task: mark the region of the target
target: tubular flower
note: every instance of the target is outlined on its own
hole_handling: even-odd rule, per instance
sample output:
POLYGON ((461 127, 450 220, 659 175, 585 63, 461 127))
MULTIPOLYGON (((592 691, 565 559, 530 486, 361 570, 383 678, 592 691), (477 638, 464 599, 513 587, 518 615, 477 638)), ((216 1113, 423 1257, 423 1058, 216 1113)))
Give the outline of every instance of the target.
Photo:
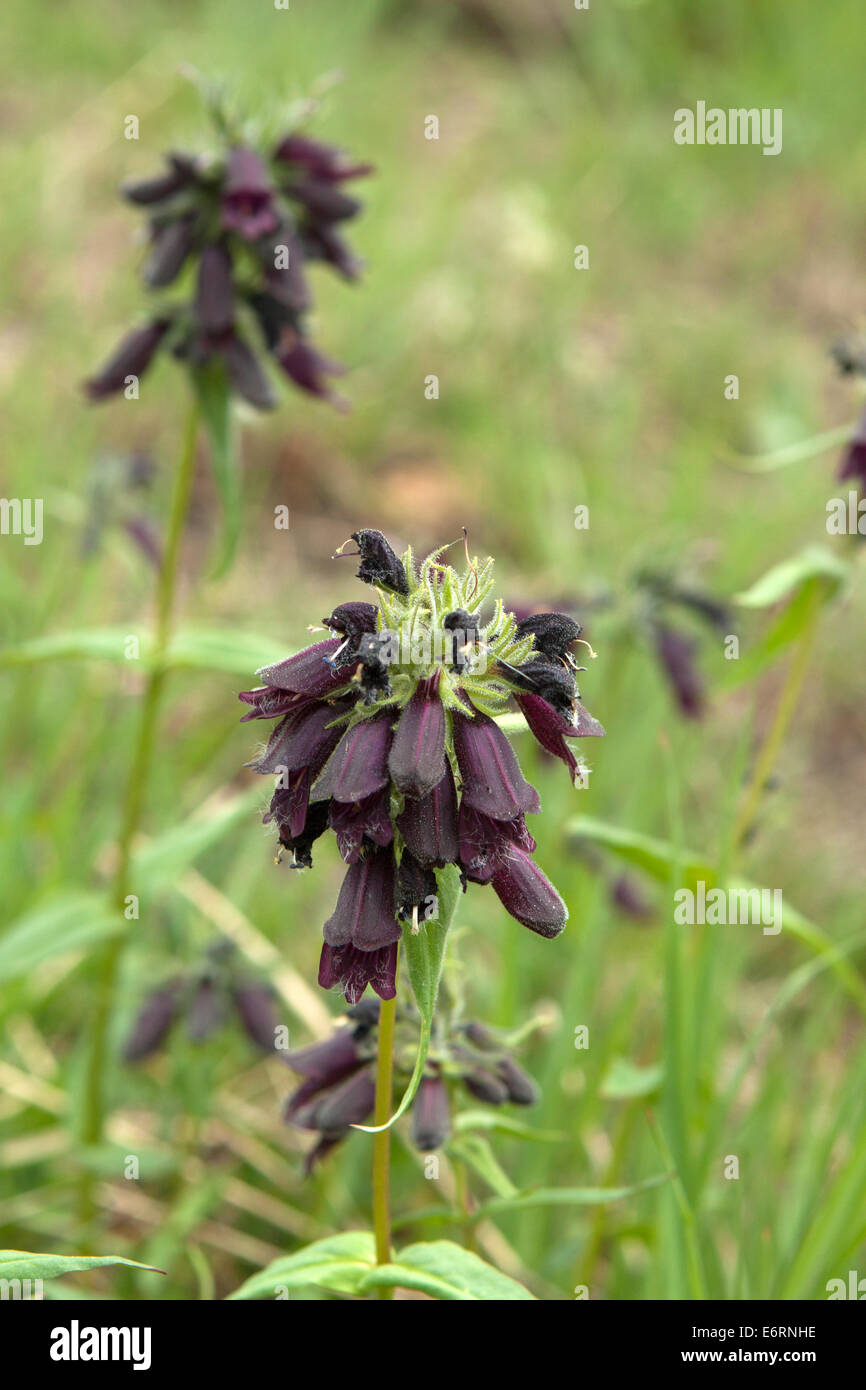
POLYGON ((145 374, 158 352, 165 349, 195 372, 209 366, 222 373, 232 391, 258 411, 272 410, 278 402, 265 364, 269 362, 302 390, 342 406, 326 379, 344 369, 318 352, 307 336, 305 319, 313 304, 306 273, 311 262, 328 262, 347 278, 357 278, 361 266, 334 228, 360 211, 362 204, 342 191, 343 181, 371 172, 371 165, 345 163, 338 151, 296 133, 282 137, 275 150, 262 150, 228 132, 224 121, 220 122, 222 149, 210 155, 169 154, 163 174, 125 186, 123 196, 148 217, 149 251, 141 274, 147 289, 157 292, 184 286, 181 297, 153 314, 149 323, 127 335, 104 366, 83 385, 94 402, 123 391, 145 374))
POLYGON ((244 719, 279 720, 253 768, 278 780, 265 820, 276 824, 281 845, 292 853, 292 867, 310 867, 313 843, 330 827, 348 868, 334 912, 326 922, 318 982, 325 988, 339 985, 354 1005, 369 984, 382 999, 393 998, 401 921, 414 933, 437 911, 436 871, 456 864, 465 883, 490 884, 512 917, 545 938, 559 934, 568 918, 564 902, 531 858, 536 846, 524 818, 541 810, 537 792, 524 778, 513 749, 497 721, 513 697, 542 747, 562 758, 577 784, 584 772, 565 740, 603 734, 602 726, 579 705, 572 648, 581 629, 569 616, 549 613, 518 622, 500 601, 490 603, 493 561, 471 561, 462 575, 442 561, 439 549, 418 565, 410 549, 400 558, 380 532, 363 528, 353 534, 359 577, 377 589, 378 603, 342 603, 324 622, 331 636, 258 673, 264 684, 238 697, 249 707, 244 719))
MULTIPOLYGON (((330 1038, 284 1056, 286 1061, 302 1080, 286 1102, 283 1118, 294 1127, 315 1132, 319 1138, 305 1158, 306 1174, 349 1133, 351 1126, 369 1120, 374 1108, 379 1001, 368 998, 349 1008, 330 1038)), ((412 1105, 409 1137, 414 1147, 425 1153, 442 1148, 450 1139, 452 1104, 461 1087, 473 1100, 497 1106, 508 1103, 526 1106, 536 1103, 540 1094, 537 1085, 512 1057, 508 1044, 477 1022, 459 1022, 440 1029, 428 1055, 425 1072, 412 1105)), ((401 1083, 408 1081, 417 1019, 411 1009, 397 1008, 396 1069, 401 1083)))

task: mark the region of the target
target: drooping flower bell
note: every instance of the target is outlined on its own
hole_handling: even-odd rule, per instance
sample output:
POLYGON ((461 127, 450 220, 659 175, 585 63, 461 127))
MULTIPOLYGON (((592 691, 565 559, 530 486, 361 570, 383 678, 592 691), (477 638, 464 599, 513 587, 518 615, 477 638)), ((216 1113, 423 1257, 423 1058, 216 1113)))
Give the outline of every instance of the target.
POLYGON ((124 187, 124 197, 148 216, 149 252, 143 268, 144 283, 152 291, 180 290, 179 297, 160 304, 147 321, 130 332, 103 366, 84 385, 90 400, 101 401, 138 383, 158 353, 167 350, 195 371, 211 365, 223 372, 231 390, 257 410, 271 410, 278 403, 267 366, 269 362, 303 391, 342 405, 327 379, 343 369, 318 352, 307 336, 306 317, 312 304, 306 269, 315 261, 328 262, 347 278, 356 279, 362 267, 335 229, 360 211, 362 204, 342 191, 342 181, 372 172, 370 165, 344 162, 339 151, 299 133, 284 135, 273 149, 261 149, 230 128, 223 113, 218 122, 222 148, 208 156, 170 152, 164 173, 124 187))
MULTIPOLYGON (((317 1133, 317 1142, 306 1156, 306 1174, 349 1133, 351 1126, 365 1123, 374 1111, 379 1001, 368 998, 349 1008, 330 1038, 284 1056, 287 1064, 303 1079, 285 1104, 284 1118, 292 1126, 317 1133)), ((461 1087, 474 1101, 496 1106, 509 1103, 528 1107, 539 1099, 539 1088, 512 1056, 510 1043, 475 1021, 440 1026, 430 1051, 423 1076, 411 1108, 410 1141, 421 1152, 431 1152, 446 1146, 452 1131, 453 1100, 461 1087)), ((397 1010, 396 1072, 404 1085, 409 1075, 402 1062, 413 1053, 418 1021, 411 1008, 397 1010)))
POLYGON ((469 562, 462 575, 442 560, 442 548, 417 565, 410 549, 399 558, 381 533, 367 529, 353 533, 361 578, 376 588, 378 603, 343 603, 324 622, 332 636, 259 673, 264 684, 239 696, 250 708, 245 719, 280 719, 254 769, 279 778, 265 822, 273 821, 295 867, 310 867, 314 842, 330 827, 348 868, 333 914, 325 922, 319 981, 326 989, 339 984, 352 1004, 369 984, 384 1000, 394 996, 397 949, 404 921, 415 931, 436 912, 436 870, 457 864, 464 882, 490 884, 511 916, 545 938, 556 937, 568 920, 565 904, 531 857, 536 846, 524 818, 541 810, 538 794, 522 775, 514 750, 497 722, 513 696, 540 744, 563 760, 577 783, 584 774, 565 739, 603 735, 603 728, 579 704, 572 650, 581 629, 564 614, 538 614, 518 623, 499 601, 487 607, 493 585, 492 560, 469 562))

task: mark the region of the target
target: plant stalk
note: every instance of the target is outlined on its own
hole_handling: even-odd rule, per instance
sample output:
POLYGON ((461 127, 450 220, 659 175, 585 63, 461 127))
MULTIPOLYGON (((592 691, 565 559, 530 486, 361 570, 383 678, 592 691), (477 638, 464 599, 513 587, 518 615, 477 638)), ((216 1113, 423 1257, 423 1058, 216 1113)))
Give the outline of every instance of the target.
MULTIPOLYGON (((125 793, 110 900, 118 913, 125 916, 130 895, 132 850, 141 819, 155 744, 160 703, 167 673, 166 661, 170 639, 181 542, 192 488, 198 420, 198 406, 194 401, 189 409, 180 456, 174 477, 174 485, 164 548, 157 580, 155 634, 150 670, 141 706, 136 740, 125 793)), ((85 1145, 97 1145, 102 1139, 105 1122, 105 1078, 108 1029, 125 934, 121 931, 107 947, 97 965, 96 993, 84 1090, 82 1136, 85 1145)), ((86 1220, 92 1218, 92 1176, 87 1174, 84 1204, 86 1220)))
MULTIPOLYGON (((376 1257, 377 1264, 388 1264, 391 1259, 390 1182, 390 1156, 391 1128, 376 1133, 373 1138, 372 1182, 373 1216, 376 1257)), ((378 1046, 374 1122, 375 1126, 384 1125, 391 1116, 393 1094, 393 1059, 396 1005, 396 998, 381 1002, 378 1031, 378 1046)), ((390 1299, 394 1296, 392 1288, 380 1287, 377 1291, 378 1299, 390 1299)))

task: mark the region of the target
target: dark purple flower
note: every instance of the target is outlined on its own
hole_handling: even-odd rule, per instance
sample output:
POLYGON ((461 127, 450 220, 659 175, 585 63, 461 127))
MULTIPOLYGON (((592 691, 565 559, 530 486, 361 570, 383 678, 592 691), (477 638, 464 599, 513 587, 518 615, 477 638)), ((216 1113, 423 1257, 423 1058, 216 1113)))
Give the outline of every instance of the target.
POLYGON ((223 991, 215 979, 205 976, 199 980, 193 991, 187 1013, 187 1030, 190 1040, 198 1043, 206 1041, 224 1024, 226 1016, 226 999, 223 991))
POLYGON ((266 1052, 273 1052, 275 1047, 275 1035, 278 1022, 274 1007, 274 992, 270 986, 253 981, 246 981, 233 986, 232 995, 237 1013, 246 1032, 252 1041, 266 1052))
POLYGON ((276 230, 279 225, 279 218, 273 206, 273 190, 266 165, 254 151, 244 146, 236 146, 230 151, 221 201, 223 226, 248 241, 254 241, 276 230))
POLYGON ((439 695, 439 672, 433 676, 419 682, 411 698, 402 711, 393 739, 388 765, 392 781, 399 790, 409 797, 418 798, 427 795, 441 782, 445 774, 445 710, 439 695))
POLYGON ((107 361, 96 375, 85 382, 85 390, 91 401, 99 401, 124 390, 130 377, 141 378, 145 373, 173 322, 170 318, 156 318, 142 327, 132 331, 121 341, 111 358, 107 361))
POLYGON ((397 820, 397 826, 408 848, 421 864, 431 867, 440 867, 458 860, 457 818, 458 814, 456 789, 450 763, 446 763, 445 774, 439 783, 425 796, 415 799, 407 797, 402 811, 397 820))
POLYGON ((317 141, 300 134, 292 134, 283 138, 275 150, 274 157, 278 161, 299 166, 316 179, 337 182, 370 174, 374 170, 371 164, 350 164, 339 148, 317 141))
POLYGON ((539 868, 524 850, 513 844, 498 862, 491 880, 494 889, 508 912, 518 921, 547 939, 557 936, 564 928, 568 915, 564 902, 539 868))
POLYGON ((497 869, 507 858, 510 846, 516 846, 531 854, 536 849, 536 842, 527 830, 522 812, 510 821, 495 819, 468 806, 464 798, 460 808, 458 826, 460 864, 466 876, 470 881, 480 884, 490 883, 497 869))
POLYGON ((300 388, 339 407, 344 407, 345 403, 331 388, 326 379, 328 375, 341 375, 346 371, 343 367, 324 356, 305 339, 289 330, 275 354, 280 367, 300 388))
POLYGON ((329 727, 343 712, 339 704, 314 703, 305 705, 284 717, 273 731, 264 753, 251 765, 257 772, 281 775, 317 764, 321 767, 323 758, 334 748, 343 731, 342 727, 333 728, 329 727))
POLYGON ((702 715, 704 706, 704 690, 702 678, 695 661, 696 643, 666 625, 656 624, 654 634, 657 655, 679 706, 684 715, 689 718, 699 719, 702 715))
POLYGON ((530 1105, 537 1103, 540 1097, 540 1091, 533 1079, 509 1056, 504 1056, 497 1061, 496 1071, 497 1077, 506 1087, 508 1100, 515 1104, 530 1105))
POLYGON ((325 696, 346 682, 346 674, 338 675, 339 669, 330 665, 342 643, 337 639, 329 639, 310 646, 284 661, 259 669, 256 673, 267 685, 317 699, 325 696))
POLYGON ((570 659, 570 648, 582 631, 581 625, 566 614, 551 612, 529 614, 517 622, 517 631, 520 637, 532 636, 535 649, 551 661, 570 659))
POLYGON ((366 857, 350 865, 343 880, 334 913, 324 924, 323 933, 326 944, 334 950, 351 945, 361 952, 373 952, 397 942, 402 934, 395 915, 396 903, 395 862, 392 848, 371 849, 366 857))
POLYGON ((429 911, 434 910, 437 897, 437 882, 432 870, 421 865, 408 849, 404 849, 400 862, 397 881, 398 915, 403 920, 411 921, 413 933, 419 930, 419 916, 427 917, 429 911))
POLYGON ((647 898, 634 878, 629 875, 621 874, 614 881, 611 892, 611 898, 617 908, 628 916, 639 921, 645 921, 653 915, 652 907, 647 898))
POLYGON ((330 797, 339 802, 353 802, 368 797, 385 787, 389 781, 388 758, 391 741, 391 714, 386 712, 355 724, 344 733, 314 789, 318 798, 330 797))
POLYGON ((361 562, 356 576, 364 582, 404 595, 408 595, 409 589, 405 568, 382 533, 373 529, 365 528, 352 533, 350 538, 358 544, 361 562))
POLYGON ((361 601, 354 601, 337 606, 329 617, 322 620, 325 626, 333 632, 339 633, 343 640, 330 660, 333 665, 351 664, 356 659, 360 642, 363 636, 375 634, 378 610, 375 605, 361 601))
POLYGON ((377 950, 360 950, 353 946, 333 948, 326 943, 322 949, 317 982, 326 990, 340 985, 349 1004, 357 1004, 368 983, 381 999, 386 1000, 396 997, 397 941, 377 950))
POLYGON ((447 1141, 451 1133, 450 1108, 447 1087, 439 1075, 422 1077, 412 1109, 411 1141, 415 1147, 423 1152, 433 1151, 443 1146, 447 1141))
POLYGON ((840 482, 851 479, 855 481, 861 490, 866 491, 866 411, 859 422, 856 432, 848 445, 840 463, 837 477, 840 482))
POLYGON ((163 288, 171 284, 177 278, 194 246, 196 239, 198 221, 195 216, 184 216, 170 221, 153 224, 151 236, 151 250, 143 272, 145 283, 152 288, 163 288))
POLYGON ((320 180, 309 177, 285 187, 286 194, 304 207, 316 222, 332 222, 348 220, 357 215, 363 205, 360 201, 346 194, 336 186, 333 181, 320 180))
POLYGON ((390 791, 386 785, 378 791, 353 803, 345 803, 334 800, 330 802, 329 825, 335 832, 340 853, 346 863, 355 863, 360 857, 365 841, 383 847, 393 843, 394 831, 390 816, 390 791))
POLYGON ((497 1106, 505 1103, 509 1098, 508 1088, 504 1082, 489 1070, 477 1066, 463 1075, 462 1080, 464 1085, 471 1095, 483 1103, 497 1106))
POLYGON ((314 802, 309 805, 310 769, 304 769, 289 776, 289 786, 275 790, 269 810, 263 818, 264 825, 274 820, 278 827, 280 844, 292 853, 292 868, 312 867, 312 845, 328 829, 330 804, 326 802, 314 802))
POLYGON ((563 761, 569 769, 573 782, 578 783, 580 779, 578 762, 565 742, 565 738, 586 737, 603 737, 605 732, 602 726, 576 701, 571 719, 556 711, 541 696, 527 693, 516 695, 516 700, 532 733, 545 750, 563 761))
POLYGON ((123 1051, 124 1059, 128 1062, 143 1060, 157 1050, 167 1035, 176 1016, 183 981, 178 978, 153 991, 146 999, 136 1019, 123 1051))
POLYGON ((338 270, 346 280, 353 281, 358 279, 364 267, 364 263, 361 258, 357 257, 345 240, 332 226, 324 225, 304 227, 304 239, 307 256, 311 259, 320 259, 338 270))
POLYGON ((232 260, 225 243, 207 245, 202 252, 199 263, 194 311, 197 325, 200 331, 208 337, 222 335, 232 328, 235 315, 235 301, 232 260))
POLYGON ((229 382, 234 392, 257 410, 266 411, 276 408, 277 399, 272 386, 257 357, 245 342, 232 331, 221 345, 221 354, 224 361, 229 382))
POLYGON ((172 153, 167 156, 168 168, 165 172, 148 179, 127 183, 122 186, 121 193, 128 201, 140 206, 149 206, 166 201, 191 185, 196 179, 196 165, 193 157, 177 153, 172 153))
POLYGON ((500 820, 513 820, 520 812, 539 812, 540 804, 537 792, 523 777, 510 743, 492 719, 478 710, 472 719, 455 712, 453 724, 455 750, 463 785, 463 801, 468 806, 500 820))
POLYGON ((355 1030, 343 1027, 327 1039, 300 1050, 286 1053, 285 1059, 291 1069, 304 1078, 304 1082, 290 1098, 285 1109, 285 1118, 290 1120, 316 1095, 358 1071, 369 1059, 362 1054, 357 1045, 355 1030))

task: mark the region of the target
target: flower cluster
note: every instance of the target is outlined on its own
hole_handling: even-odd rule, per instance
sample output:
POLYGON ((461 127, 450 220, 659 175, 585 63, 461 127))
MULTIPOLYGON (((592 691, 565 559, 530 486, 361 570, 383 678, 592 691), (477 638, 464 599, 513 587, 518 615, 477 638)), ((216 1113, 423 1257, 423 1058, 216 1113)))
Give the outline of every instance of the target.
POLYGON ((274 408, 277 400, 260 356, 261 350, 303 391, 337 402, 327 378, 343 370, 318 352, 305 333, 305 317, 312 304, 306 269, 311 262, 327 262, 348 280, 357 278, 361 266, 342 237, 341 225, 360 211, 362 204, 343 190, 345 181, 371 172, 371 165, 349 163, 339 150, 298 133, 285 135, 268 153, 231 138, 217 156, 170 152, 163 173, 124 188, 125 197, 148 216, 150 249, 142 275, 147 286, 157 292, 186 283, 185 298, 160 305, 147 322, 128 333, 104 366, 84 385, 90 399, 97 401, 119 392, 146 372, 158 351, 167 349, 193 369, 214 365, 223 372, 232 390, 259 411, 274 408))
POLYGON ((165 1040, 171 1028, 181 1017, 185 1018, 187 1035, 193 1043, 205 1042, 225 1025, 233 1013, 249 1038, 265 1052, 272 1053, 276 1045, 277 1019, 274 1008, 274 994, 270 986, 234 969, 234 949, 231 943, 221 941, 210 949, 203 967, 191 973, 174 976, 152 991, 144 1001, 124 1046, 124 1059, 129 1062, 140 1061, 156 1052, 165 1040))
POLYGON ((584 772, 565 740, 605 732, 579 704, 572 650, 581 629, 571 617, 556 613, 535 614, 518 622, 499 600, 484 614, 493 587, 492 562, 469 562, 463 575, 441 561, 442 548, 417 565, 410 549, 400 559, 378 530, 354 532, 359 577, 377 588, 378 601, 340 604, 323 622, 333 635, 258 673, 265 684, 239 696, 250 708, 244 719, 280 720, 253 768, 279 779, 265 821, 274 823, 295 867, 312 865, 312 844, 330 827, 348 868, 334 912, 325 924, 318 982, 325 988, 340 984, 350 1003, 356 1003, 369 983, 382 999, 393 998, 400 925, 437 916, 437 869, 456 864, 465 883, 490 884, 512 917, 544 937, 556 937, 568 920, 565 904, 531 857, 536 847, 524 817, 541 809, 537 792, 524 778, 513 749, 497 721, 512 697, 540 744, 564 762, 574 780, 584 772))
MULTIPOLYGON (((379 1001, 368 998, 348 1009, 346 1018, 329 1039, 285 1055, 289 1065, 303 1080, 288 1100, 284 1116, 293 1126, 318 1133, 318 1140, 306 1157, 306 1173, 345 1137, 352 1125, 363 1124, 373 1113, 375 1097, 375 1065, 379 1001)), ((512 1057, 506 1044, 477 1022, 459 1023, 433 1043, 411 1113, 410 1142, 425 1153, 444 1147, 451 1134, 452 1093, 459 1084, 474 1100, 496 1106, 508 1103, 530 1106, 539 1099, 538 1087, 512 1057)), ((400 1079, 409 1078, 418 1023, 408 1011, 398 1010, 395 1064, 400 1079)))

